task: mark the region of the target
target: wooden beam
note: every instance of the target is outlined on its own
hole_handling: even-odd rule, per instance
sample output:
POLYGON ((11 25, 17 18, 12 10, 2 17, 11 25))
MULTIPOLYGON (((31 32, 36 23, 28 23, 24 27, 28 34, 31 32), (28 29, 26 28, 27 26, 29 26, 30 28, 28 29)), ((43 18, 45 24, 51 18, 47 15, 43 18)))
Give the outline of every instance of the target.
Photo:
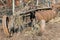
POLYGON ((15 15, 15 0, 13 0, 12 3, 12 7, 13 15, 15 15))

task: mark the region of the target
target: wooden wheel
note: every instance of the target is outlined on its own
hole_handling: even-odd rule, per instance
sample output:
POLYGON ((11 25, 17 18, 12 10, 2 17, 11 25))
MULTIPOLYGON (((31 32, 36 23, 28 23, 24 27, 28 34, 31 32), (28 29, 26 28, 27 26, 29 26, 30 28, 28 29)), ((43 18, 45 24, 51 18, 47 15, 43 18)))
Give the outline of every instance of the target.
POLYGON ((4 15, 2 20, 2 24, 4 33, 8 36, 10 35, 8 28, 8 26, 9 18, 5 15, 4 15))

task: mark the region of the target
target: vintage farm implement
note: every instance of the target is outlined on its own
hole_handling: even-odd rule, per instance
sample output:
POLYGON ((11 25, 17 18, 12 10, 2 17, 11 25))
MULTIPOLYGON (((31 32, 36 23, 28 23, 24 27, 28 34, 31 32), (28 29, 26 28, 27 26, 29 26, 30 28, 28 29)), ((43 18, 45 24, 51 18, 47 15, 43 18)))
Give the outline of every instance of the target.
POLYGON ((45 23, 54 18, 55 16, 56 18, 57 12, 58 11, 56 11, 58 7, 55 7, 55 5, 50 5, 52 4, 49 0, 47 1, 43 1, 41 0, 41 2, 37 2, 40 0, 3 0, 5 1, 1 0, 0 3, 1 1, 0 5, 1 4, 0 6, 4 9, 5 9, 4 15, 2 12, 1 15, 3 16, 0 16, 2 19, 2 25, 4 32, 7 36, 11 35, 11 31, 15 32, 15 31, 18 27, 18 31, 22 31, 24 28, 29 26, 32 27, 37 27, 35 25, 39 23, 42 33, 43 32, 45 28, 45 23), (23 11, 22 9, 23 7, 23 11), (8 2, 9 1, 11 2, 8 2), (34 3, 33 4, 33 2, 34 2, 34 3), (45 4, 45 2, 46 2, 46 3, 45 4), (45 6, 45 7, 44 8, 44 6, 45 6), (5 15, 5 13, 6 13, 6 14, 5 15))

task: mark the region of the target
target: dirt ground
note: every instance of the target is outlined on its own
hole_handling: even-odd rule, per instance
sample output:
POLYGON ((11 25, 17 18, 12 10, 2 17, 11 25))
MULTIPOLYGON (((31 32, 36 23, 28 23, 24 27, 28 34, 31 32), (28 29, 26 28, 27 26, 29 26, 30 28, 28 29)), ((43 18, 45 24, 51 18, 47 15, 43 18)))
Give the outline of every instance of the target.
POLYGON ((2 26, 0 26, 0 40, 60 40, 60 23, 47 23, 46 29, 47 31, 45 34, 44 32, 42 36, 30 34, 26 34, 18 32, 19 33, 14 33, 12 37, 6 37, 4 33, 3 32, 2 26))

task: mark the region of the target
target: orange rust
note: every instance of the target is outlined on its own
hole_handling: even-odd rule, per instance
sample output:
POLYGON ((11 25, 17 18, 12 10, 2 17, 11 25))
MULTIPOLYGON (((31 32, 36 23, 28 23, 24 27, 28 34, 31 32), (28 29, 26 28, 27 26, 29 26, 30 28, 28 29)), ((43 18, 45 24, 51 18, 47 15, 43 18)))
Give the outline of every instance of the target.
POLYGON ((44 12, 45 11, 41 11, 40 13, 39 11, 40 15, 44 18, 43 19, 47 20, 47 17, 45 13, 44 12), (44 13, 44 15, 42 14, 44 13))
POLYGON ((20 3, 19 0, 15 0, 16 4, 15 2, 16 6, 19 6, 20 3))
POLYGON ((7 0, 7 5, 9 8, 12 7, 12 0, 7 0))
MULTIPOLYGON (((12 7, 12 0, 7 0, 7 5, 9 8, 12 7)), ((15 0, 15 4, 17 7, 20 3, 19 2, 19 0, 15 0)))
POLYGON ((44 11, 41 14, 43 15, 45 20, 48 20, 48 16, 49 18, 51 17, 49 17, 50 16, 48 12, 44 11), (43 14, 44 14, 44 15, 43 14), (47 14, 47 15, 46 14, 47 14), (46 18, 46 19, 45 18, 46 18))
POLYGON ((40 20, 45 19, 43 20, 48 21, 56 16, 56 12, 55 14, 54 11, 50 10, 46 10, 44 11, 36 12, 36 14, 35 15, 38 20, 40 20))
MULTIPOLYGON (((37 13, 36 11, 35 17, 36 15, 36 19, 40 20, 44 18, 39 14, 39 10, 37 13)), ((40 13, 41 13, 41 12, 40 11, 40 13)))
POLYGON ((31 0, 24 0, 25 4, 26 3, 31 0))
POLYGON ((11 35, 10 34, 8 30, 7 23, 6 22, 7 18, 6 20, 7 16, 5 15, 4 14, 2 21, 3 30, 6 35, 7 36, 11 35))

